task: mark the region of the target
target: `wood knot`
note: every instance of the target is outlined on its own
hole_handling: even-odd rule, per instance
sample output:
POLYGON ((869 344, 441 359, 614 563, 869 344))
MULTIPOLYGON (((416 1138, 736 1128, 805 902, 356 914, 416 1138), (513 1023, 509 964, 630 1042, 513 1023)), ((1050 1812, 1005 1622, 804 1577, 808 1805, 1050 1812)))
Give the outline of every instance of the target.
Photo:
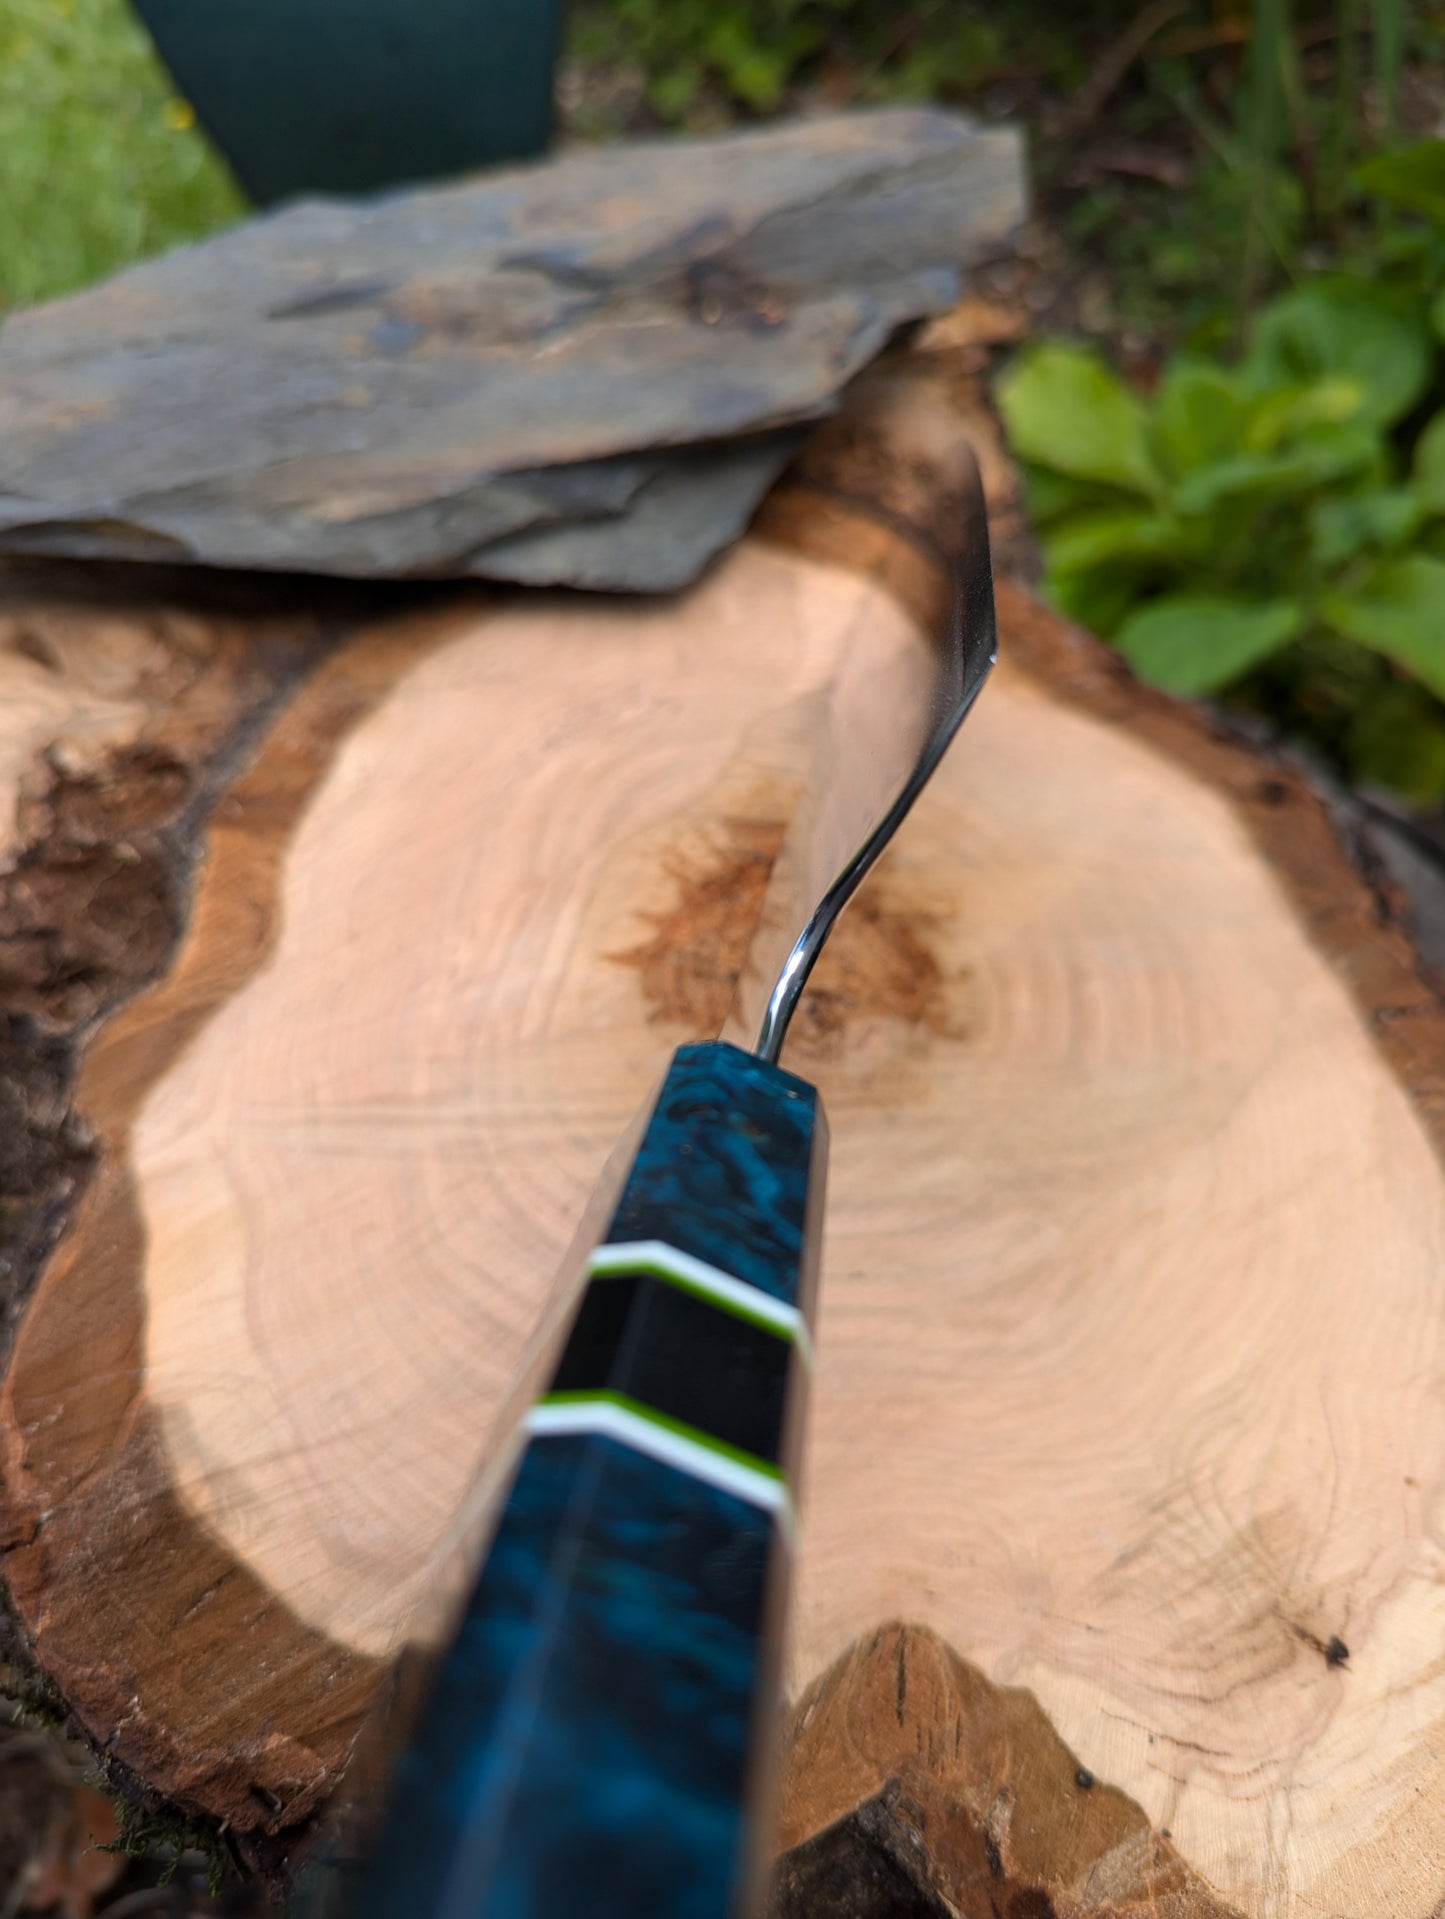
MULTIPOLYGON (((636 970, 651 1019, 704 1035, 717 1034, 728 1020, 785 831, 783 823, 756 818, 725 818, 702 847, 665 865, 674 898, 666 907, 644 913, 648 937, 611 958, 636 970)), ((843 1049, 848 1029, 864 1018, 889 1018, 938 1037, 962 1038, 964 1025, 951 1000, 950 981, 931 944, 941 918, 936 904, 914 896, 905 879, 886 864, 871 876, 834 929, 795 1015, 789 1046, 798 1058, 831 1058, 843 1049)))

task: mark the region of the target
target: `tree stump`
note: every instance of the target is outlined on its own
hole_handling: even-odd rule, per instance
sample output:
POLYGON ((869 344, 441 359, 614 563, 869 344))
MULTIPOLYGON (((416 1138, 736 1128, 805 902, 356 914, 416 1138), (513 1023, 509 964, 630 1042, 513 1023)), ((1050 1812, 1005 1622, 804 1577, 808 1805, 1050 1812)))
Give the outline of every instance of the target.
MULTIPOLYGON (((743 544, 688 596, 662 603, 393 594, 380 609, 296 589, 185 585, 13 575, 3 604, 0 924, 9 1124, 1 1218, 19 1319, 0 1406, 8 1584, 27 1643, 91 1738, 149 1788, 284 1857, 340 1776, 359 1728, 487 1485, 487 1464, 566 1304, 568 1249, 602 1168, 674 1044, 727 1026, 774 864, 807 804, 809 758, 836 746, 830 687, 862 648, 882 656, 940 610, 964 418, 947 354, 885 370, 812 443, 743 544)), ((834 1148, 792 1639, 778 1906, 783 1915, 1427 1919, 1445 1902, 1445 1675, 1443 1010, 1374 874, 1359 868, 1300 775, 1159 695, 1005 579, 1001 666, 933 787, 836 935, 787 1054, 824 1091, 834 1148)))

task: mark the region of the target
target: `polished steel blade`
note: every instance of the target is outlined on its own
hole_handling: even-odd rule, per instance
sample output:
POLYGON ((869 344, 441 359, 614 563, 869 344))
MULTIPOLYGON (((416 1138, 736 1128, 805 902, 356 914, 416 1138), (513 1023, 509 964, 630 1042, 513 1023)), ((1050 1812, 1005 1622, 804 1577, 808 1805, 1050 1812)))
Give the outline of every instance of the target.
MULTIPOLYGON (((776 1063, 804 986, 835 921, 898 828, 936 768, 982 688, 997 658, 997 631, 986 509, 976 460, 969 454, 959 482, 968 529, 955 565, 951 613, 927 671, 893 670, 894 712, 865 673, 850 681, 839 694, 853 710, 836 732, 849 743, 827 770, 827 791, 817 796, 816 816, 833 822, 832 841, 846 831, 845 845, 858 846, 819 898, 814 886, 803 896, 818 901, 790 946, 769 998, 754 1051, 763 1059, 776 1063), (914 704, 917 724, 900 729, 895 722, 900 681, 912 681, 902 695, 914 704)), ((823 864, 824 836, 816 836, 810 863, 824 873, 834 870, 837 852, 823 864)))

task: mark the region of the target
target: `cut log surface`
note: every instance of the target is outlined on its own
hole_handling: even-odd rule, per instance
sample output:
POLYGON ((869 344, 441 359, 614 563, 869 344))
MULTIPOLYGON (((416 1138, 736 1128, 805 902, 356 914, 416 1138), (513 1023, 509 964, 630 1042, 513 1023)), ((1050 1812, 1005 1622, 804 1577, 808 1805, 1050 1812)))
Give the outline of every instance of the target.
MULTIPOLYGON (((1301 779, 1131 681, 1120 666, 1007 583, 999 589, 1004 659, 951 757, 835 937, 786 1055, 824 1091, 834 1144, 794 1623, 780 1910, 1084 1919, 1429 1919, 1445 1903, 1445 1343, 1444 1014, 1382 896, 1354 867, 1301 779)), ((591 1190, 674 1045, 733 1019, 771 875, 806 809, 807 767, 835 744, 839 676, 904 655, 938 610, 958 424, 946 379, 916 370, 886 377, 819 440, 747 541, 686 598, 660 605, 474 597, 231 658, 208 627, 209 733, 183 751, 202 848, 181 936, 101 1005, 74 1099, 96 1142, 91 1173, 35 1186, 64 1232, 25 1310, 0 1407, 13 1600, 38 1656, 93 1736, 160 1791, 250 1831, 287 1832, 318 1806, 454 1542, 566 1301, 569 1253, 591 1190)), ((135 673, 98 691, 87 667, 53 672, 13 648, 3 667, 53 704, 6 709, 0 757, 54 832, 55 741, 89 727, 95 762, 182 727, 135 673)))

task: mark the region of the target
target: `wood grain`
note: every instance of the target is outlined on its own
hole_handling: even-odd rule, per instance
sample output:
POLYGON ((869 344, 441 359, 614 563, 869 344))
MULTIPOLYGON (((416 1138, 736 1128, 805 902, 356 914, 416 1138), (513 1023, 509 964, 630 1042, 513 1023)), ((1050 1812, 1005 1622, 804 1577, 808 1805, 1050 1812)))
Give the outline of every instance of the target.
POLYGON ((893 1625, 862 1639, 799 1698, 793 1713, 781 1839, 786 1846, 773 1887, 776 1919, 986 1919, 1088 1919, 1101 1913, 1151 1919, 1238 1919, 1237 1909, 1223 1904, 1128 1795, 1098 1780, 1063 1743, 1030 1691, 997 1686, 925 1628, 893 1625), (848 1806, 844 1817, 819 1829, 813 1812, 821 1799, 848 1806))

